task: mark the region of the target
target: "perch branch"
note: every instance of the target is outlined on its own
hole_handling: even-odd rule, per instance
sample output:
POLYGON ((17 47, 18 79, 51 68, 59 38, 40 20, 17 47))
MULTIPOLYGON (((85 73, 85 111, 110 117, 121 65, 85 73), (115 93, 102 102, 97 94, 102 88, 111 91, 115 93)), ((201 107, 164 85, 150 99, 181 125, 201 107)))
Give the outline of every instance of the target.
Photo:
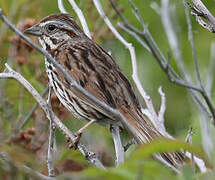
POLYGON ((120 136, 120 132, 119 134, 120 131, 119 126, 115 125, 112 125, 110 129, 112 134, 115 148, 116 154, 116 166, 118 166, 123 163, 124 163, 124 148, 123 148, 120 136))
MULTIPOLYGON (((54 121, 53 123, 53 119, 50 115, 49 128, 49 141, 48 145, 47 160, 47 165, 49 177, 54 177, 55 175, 53 162, 54 154, 54 149, 55 137, 56 127, 54 121)), ((47 104, 52 111, 51 103, 51 99, 52 87, 49 82, 49 91, 48 95, 47 104)))

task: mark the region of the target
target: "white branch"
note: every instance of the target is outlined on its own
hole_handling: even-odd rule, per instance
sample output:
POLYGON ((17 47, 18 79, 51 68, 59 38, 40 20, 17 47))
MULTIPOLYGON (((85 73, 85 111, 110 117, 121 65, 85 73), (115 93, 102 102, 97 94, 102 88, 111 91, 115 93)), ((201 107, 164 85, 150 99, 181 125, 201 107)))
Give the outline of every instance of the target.
POLYGON ((201 1, 202 0, 192 0, 193 4, 195 4, 195 5, 198 9, 209 22, 214 26, 215 26, 215 18, 214 17, 210 12, 201 1))
POLYGON ((162 89, 161 85, 158 90, 159 93, 161 97, 161 102, 160 109, 158 115, 158 119, 160 123, 160 128, 164 129, 162 131, 162 132, 166 132, 166 129, 164 125, 164 116, 166 109, 166 99, 165 94, 162 90, 162 89))
POLYGON ((121 140, 120 135, 119 131, 120 132, 119 126, 113 125, 112 124, 111 131, 113 138, 115 148, 116 154, 116 166, 118 166, 123 163, 124 163, 124 146, 123 148, 121 140))
POLYGON ((63 2, 62 0, 58 0, 58 7, 61 13, 67 13, 67 12, 64 7, 63 2))
MULTIPOLYGON (((55 139, 55 135, 56 127, 52 119, 52 116, 49 123, 50 124, 49 129, 49 141, 48 146, 47 159, 47 163, 48 173, 50 177, 54 177, 55 175, 53 162, 54 156, 54 151, 55 139)), ((50 109, 52 109, 51 104, 51 99, 52 87, 49 82, 49 91, 48 96, 47 103, 50 109)))
POLYGON ((70 3, 73 8, 73 9, 77 15, 79 19, 83 29, 84 33, 90 38, 91 38, 91 35, 87 24, 84 16, 81 10, 77 5, 75 2, 75 0, 69 0, 70 3))

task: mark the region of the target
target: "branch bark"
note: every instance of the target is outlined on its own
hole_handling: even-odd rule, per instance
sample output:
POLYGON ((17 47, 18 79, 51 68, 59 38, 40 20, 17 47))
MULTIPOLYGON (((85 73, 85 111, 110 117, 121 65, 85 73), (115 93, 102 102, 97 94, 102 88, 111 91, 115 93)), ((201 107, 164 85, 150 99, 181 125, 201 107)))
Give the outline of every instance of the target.
POLYGON ((115 163, 117 167, 118 166, 123 163, 124 163, 124 146, 123 148, 120 136, 120 131, 119 126, 113 125, 112 125, 110 129, 112 134, 115 148, 116 155, 116 159, 115 163))

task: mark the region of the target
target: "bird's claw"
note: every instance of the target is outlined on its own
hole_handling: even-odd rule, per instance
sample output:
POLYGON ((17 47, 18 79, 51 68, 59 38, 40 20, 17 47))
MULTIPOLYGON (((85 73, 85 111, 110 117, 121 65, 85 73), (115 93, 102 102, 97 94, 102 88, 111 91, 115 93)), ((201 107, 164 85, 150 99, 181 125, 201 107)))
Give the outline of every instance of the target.
POLYGON ((75 138, 72 139, 68 137, 67 138, 67 139, 68 146, 71 150, 72 148, 77 149, 78 144, 80 140, 82 133, 83 132, 78 132, 74 134, 75 138))

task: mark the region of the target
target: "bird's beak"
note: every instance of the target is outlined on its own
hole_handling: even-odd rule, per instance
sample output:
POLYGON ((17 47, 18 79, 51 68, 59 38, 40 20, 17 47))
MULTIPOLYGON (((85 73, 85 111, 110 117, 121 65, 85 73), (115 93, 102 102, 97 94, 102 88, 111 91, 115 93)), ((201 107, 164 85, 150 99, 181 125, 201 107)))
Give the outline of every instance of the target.
POLYGON ((38 24, 35 25, 29 28, 25 29, 24 33, 29 34, 36 36, 41 36, 42 34, 40 28, 38 24))

